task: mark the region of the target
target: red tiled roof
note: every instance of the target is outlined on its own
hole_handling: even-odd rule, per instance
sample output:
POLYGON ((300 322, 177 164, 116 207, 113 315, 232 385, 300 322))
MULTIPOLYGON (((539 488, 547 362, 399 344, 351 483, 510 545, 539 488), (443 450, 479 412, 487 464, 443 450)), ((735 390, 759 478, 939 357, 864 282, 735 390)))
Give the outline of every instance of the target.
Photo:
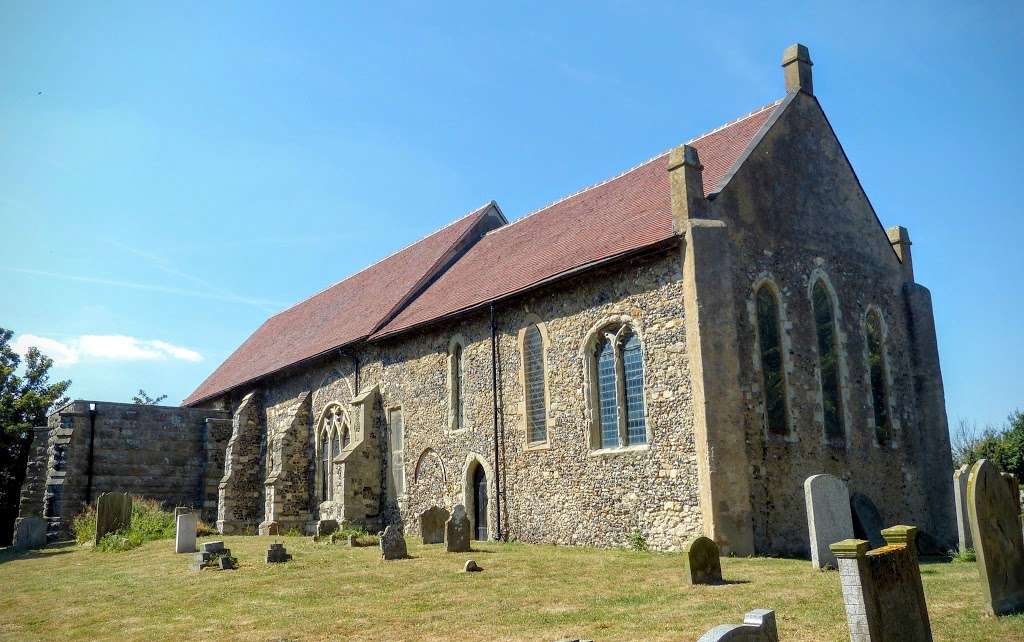
POLYGON ((194 404, 303 360, 366 337, 382 324, 405 299, 436 273, 458 248, 494 225, 494 217, 487 214, 497 211, 491 202, 425 238, 268 319, 184 401, 185 405, 194 404))
MULTIPOLYGON (((511 224, 492 230, 423 292, 371 338, 386 336, 505 297, 566 273, 665 241, 673 236, 669 183, 665 153, 621 175, 541 209, 511 224)), ((703 182, 706 195, 719 191, 730 170, 780 102, 776 102, 692 141, 703 166, 703 182)))

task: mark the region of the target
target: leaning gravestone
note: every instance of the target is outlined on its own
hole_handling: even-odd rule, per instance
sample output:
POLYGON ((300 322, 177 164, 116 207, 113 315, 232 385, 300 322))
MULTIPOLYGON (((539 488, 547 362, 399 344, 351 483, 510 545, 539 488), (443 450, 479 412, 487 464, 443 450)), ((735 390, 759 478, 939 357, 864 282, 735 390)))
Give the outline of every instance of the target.
POLYGON ((463 505, 459 504, 453 508, 452 514, 445 525, 445 533, 444 538, 446 552, 468 552, 470 549, 470 524, 463 505))
POLYGON ((197 536, 198 516, 194 513, 190 512, 177 515, 176 524, 175 553, 195 553, 197 550, 196 542, 197 536))
POLYGON ((776 622, 774 611, 767 609, 755 609, 745 614, 743 624, 733 625, 720 625, 710 630, 701 637, 697 642, 778 642, 778 638, 776 622))
POLYGON ((978 566, 989 612, 994 615, 1004 615, 1024 610, 1024 536, 1021 529, 1016 500, 1012 495, 1011 487, 1002 476, 997 467, 985 458, 975 463, 970 472, 967 495, 970 524, 978 566))
POLYGON ((408 557, 407 548, 402 529, 400 525, 393 524, 387 526, 380 537, 380 546, 383 560, 388 560, 403 559, 408 557))
POLYGON ((687 543, 684 547, 686 562, 687 577, 690 584, 716 584, 722 582, 719 548, 717 544, 709 538, 702 536, 698 536, 687 543))
POLYGON ((961 553, 973 547, 973 543, 968 515, 967 490, 967 485, 970 469, 968 465, 964 464, 954 472, 953 481, 955 507, 957 523, 958 549, 961 553))
POLYGON ((336 520, 330 519, 322 519, 317 522, 316 529, 316 537, 321 538, 330 535, 339 530, 339 524, 336 520))
POLYGON ((850 496, 850 506, 852 515, 854 531, 856 537, 868 540, 871 548, 877 548, 884 545, 884 541, 881 535, 881 531, 884 526, 881 516, 877 508, 870 498, 863 494, 855 492, 850 496))
POLYGON ((23 551, 42 548, 46 545, 47 524, 45 520, 39 517, 26 517, 24 518, 18 518, 15 523, 12 545, 15 551, 23 551))
POLYGON ((819 474, 806 478, 804 485, 810 547, 813 567, 818 569, 837 568, 837 562, 829 547, 832 543, 854 537, 854 531, 851 513, 849 494, 845 483, 837 477, 826 474, 819 474))
POLYGON ((128 528, 131 522, 132 506, 132 498, 126 493, 104 493, 97 498, 96 507, 96 534, 95 541, 97 545, 105 534, 128 528))
POLYGON ((423 544, 435 544, 444 543, 445 525, 449 517, 448 511, 442 508, 433 505, 432 507, 421 513, 419 517, 420 527, 423 544))

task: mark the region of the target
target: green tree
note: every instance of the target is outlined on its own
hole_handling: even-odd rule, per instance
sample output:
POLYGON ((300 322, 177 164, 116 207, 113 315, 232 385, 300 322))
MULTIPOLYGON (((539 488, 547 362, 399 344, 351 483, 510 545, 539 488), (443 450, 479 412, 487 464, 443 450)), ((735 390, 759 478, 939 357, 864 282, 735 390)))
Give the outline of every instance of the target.
POLYGON ((13 523, 17 515, 20 490, 25 474, 33 427, 45 425, 47 413, 50 409, 67 402, 65 394, 71 385, 70 381, 49 382, 49 370, 54 362, 34 347, 30 348, 22 359, 9 344, 14 332, 0 327, 0 545, 9 543, 12 535, 13 523))
POLYGON ((997 428, 990 426, 979 433, 964 422, 961 422, 954 440, 954 460, 957 467, 964 464, 971 465, 983 458, 988 459, 997 464, 1002 471, 1015 474, 1019 480, 1024 481, 1024 411, 1017 410, 1010 414, 1005 425, 997 428))
POLYGON ((140 388, 137 394, 132 397, 132 403, 139 405, 156 405, 167 398, 166 394, 153 398, 148 395, 145 390, 140 388))

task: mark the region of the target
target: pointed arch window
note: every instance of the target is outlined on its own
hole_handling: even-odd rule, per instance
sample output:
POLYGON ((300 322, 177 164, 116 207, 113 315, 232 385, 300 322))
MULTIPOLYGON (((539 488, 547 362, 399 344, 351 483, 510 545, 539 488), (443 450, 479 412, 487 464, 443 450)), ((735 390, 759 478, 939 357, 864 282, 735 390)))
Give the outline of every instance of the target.
POLYGON ((824 280, 818 278, 812 289, 812 305, 816 331, 822 396, 822 405, 825 434, 830 441, 843 442, 845 433, 840 382, 839 355, 840 350, 833 298, 824 280))
POLYGON ((865 320, 865 330, 872 404, 873 408, 875 437, 878 444, 884 446, 888 444, 891 438, 892 430, 888 381, 889 375, 885 352, 885 333, 883 321, 879 312, 872 308, 868 313, 865 320))
POLYGON ((320 440, 319 448, 321 456, 320 460, 319 491, 321 501, 329 501, 331 497, 331 492, 330 475, 331 471, 330 442, 329 433, 326 427, 320 433, 320 440))
POLYGON ((755 298, 757 329, 762 377, 765 426, 770 434, 783 435, 788 433, 786 382, 783 361, 783 354, 779 302, 774 289, 766 283, 761 285, 756 292, 755 298))
POLYGON ((547 441, 547 423, 546 390, 544 352, 544 342, 542 334, 537 325, 531 325, 526 331, 523 338, 523 359, 527 430, 528 441, 533 444, 547 441))
POLYGON ((597 333, 591 340, 592 348, 586 352, 591 383, 592 447, 603 449, 646 444, 648 440, 644 396, 644 367, 642 346, 640 339, 627 324, 609 326, 597 333))

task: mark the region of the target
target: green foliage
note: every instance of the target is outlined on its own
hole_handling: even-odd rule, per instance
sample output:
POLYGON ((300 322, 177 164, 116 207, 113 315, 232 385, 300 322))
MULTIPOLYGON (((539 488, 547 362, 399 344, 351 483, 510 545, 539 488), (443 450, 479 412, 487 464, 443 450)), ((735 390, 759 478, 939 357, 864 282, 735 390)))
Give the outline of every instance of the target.
POLYGON ((999 466, 1002 471, 1015 474, 1019 480, 1024 480, 1024 412, 1017 410, 1010 414, 1006 424, 1000 427, 988 427, 982 431, 978 432, 965 422, 961 422, 954 438, 953 452, 955 465, 972 465, 981 458, 988 459, 999 466))
POLYGON ((132 397, 132 403, 139 405, 157 405, 163 400, 167 399, 167 394, 161 395, 155 398, 149 396, 145 391, 146 390, 140 388, 137 394, 132 397))
POLYGON ((293 527, 285 532, 283 536, 290 537, 301 537, 303 534, 298 527, 293 527))
POLYGON ((68 381, 49 382, 49 372, 53 362, 36 348, 30 348, 23 358, 13 350, 10 344, 14 332, 0 327, 0 546, 8 543, 12 534, 13 522, 17 514, 20 489, 25 473, 33 427, 45 425, 47 412, 52 408, 68 402, 65 395, 72 382, 68 381))
POLYGON ((355 536, 358 543, 363 546, 372 546, 378 544, 379 538, 375 535, 368 533, 362 525, 349 524, 345 523, 338 530, 331 534, 330 539, 330 544, 347 544, 350 536, 355 536))
POLYGON ((648 549, 648 544, 643 534, 635 530, 629 535, 628 540, 629 546, 632 550, 640 552, 647 551, 648 549))
POLYGON ((972 562, 976 562, 976 551, 972 548, 968 548, 963 551, 950 550, 948 554, 952 562, 963 563, 972 562))
MULTIPOLYGON (((158 502, 134 497, 133 501, 131 522, 127 529, 105 534, 96 547, 96 551, 113 552, 129 550, 149 541, 175 538, 175 526, 173 512, 164 511, 158 502)), ((92 506, 73 518, 72 527, 79 545, 94 541, 96 533, 96 511, 92 506)))

